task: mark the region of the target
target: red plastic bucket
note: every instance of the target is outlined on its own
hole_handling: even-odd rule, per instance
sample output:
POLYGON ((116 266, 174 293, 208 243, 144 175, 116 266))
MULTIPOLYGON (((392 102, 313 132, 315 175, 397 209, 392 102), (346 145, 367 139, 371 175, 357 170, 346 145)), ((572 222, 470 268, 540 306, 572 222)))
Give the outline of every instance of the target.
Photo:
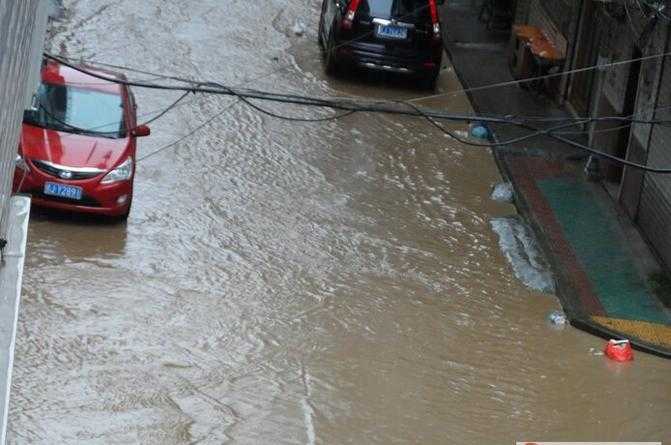
POLYGON ((634 358, 633 354, 633 350, 629 341, 630 340, 610 340, 607 344, 604 351, 606 356, 610 359, 615 361, 622 362, 632 361, 634 358))

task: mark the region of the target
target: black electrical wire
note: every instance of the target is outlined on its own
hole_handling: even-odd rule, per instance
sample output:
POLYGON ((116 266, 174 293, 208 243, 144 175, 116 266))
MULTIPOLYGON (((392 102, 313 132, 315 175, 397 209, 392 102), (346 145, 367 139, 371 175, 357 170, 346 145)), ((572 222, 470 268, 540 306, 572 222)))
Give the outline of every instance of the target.
MULTIPOLYGON (((427 115, 423 115, 423 118, 433 126, 445 134, 457 141, 465 145, 484 148, 493 148, 518 143, 556 131, 566 128, 579 125, 588 122, 588 120, 580 122, 573 122, 565 123, 546 129, 539 129, 530 134, 502 141, 485 143, 481 143, 473 142, 456 134, 457 133, 446 128, 427 115)), ((411 103, 406 103, 409 107, 413 107, 416 110, 421 113, 421 110, 411 103)))
MULTIPOLYGON (((634 162, 615 156, 603 151, 595 149, 580 143, 556 134, 549 131, 548 136, 558 141, 569 145, 587 152, 597 157, 608 160, 614 163, 623 165, 635 169, 651 173, 664 174, 671 174, 671 168, 660 168, 652 167, 634 162)), ((523 126, 533 131, 538 131, 538 129, 532 126, 524 124, 523 126)))
MULTIPOLYGON (((113 64, 97 62, 96 64, 112 68, 125 70, 142 74, 153 76, 158 80, 161 79, 167 79, 194 84, 199 82, 174 76, 157 74, 145 70, 141 70, 113 64)), ((375 30, 371 30, 359 35, 353 39, 342 42, 330 49, 332 51, 364 39, 374 34, 375 30)), ((404 15, 400 16, 397 20, 402 21, 417 14, 418 13, 429 8, 428 3, 411 10, 404 15)), ((289 67, 290 66, 285 66, 262 75, 261 77, 266 77, 289 67)), ((62 57, 64 60, 77 61, 77 59, 62 57)))
MULTIPOLYGON (((120 65, 110 64, 102 62, 86 61, 90 65, 97 65, 154 76, 155 79, 167 79, 198 86, 208 84, 218 86, 228 90, 232 92, 232 87, 225 86, 216 82, 201 82, 181 77, 161 74, 120 65)), ((577 117, 548 118, 547 116, 529 116, 511 115, 509 114, 502 117, 509 118, 515 118, 529 121, 548 122, 557 121, 578 120, 582 121, 591 118, 575 116, 577 117)), ((495 84, 445 93, 437 96, 449 95, 455 93, 459 93, 486 88, 500 87, 523 82, 521 81, 508 82, 504 85, 499 84, 495 84)), ((601 117, 600 120, 627 120, 629 119, 618 116, 601 117)), ((609 66, 609 64, 583 68, 581 71, 609 66)), ((79 59, 60 57, 56 60, 78 61, 79 59)), ((632 59, 618 62, 612 65, 636 61, 641 59, 632 59)), ((285 94, 284 97, 299 98, 303 98, 306 96, 292 95, 285 94)), ((414 102, 419 100, 433 97, 435 96, 429 96, 425 98, 416 98, 409 101, 414 102)), ((637 123, 660 123, 662 122, 641 121, 637 123)), ((372 103, 388 103, 391 101, 373 101, 372 103)), ((523 81, 528 81, 540 79, 540 78, 523 79, 523 81)), ((501 117, 501 115, 488 115, 491 117, 501 117)), ((562 72, 563 76, 572 72, 562 72)), ((326 100, 333 100, 333 98, 327 98, 326 100)), ((662 123, 669 123, 669 121, 665 121, 662 123)), ((309 123, 310 120, 303 120, 309 123)), ((350 102, 354 99, 349 98, 350 102)), ((246 90, 249 91, 257 91, 255 90, 246 90)))
MULTIPOLYGON (((190 87, 171 85, 161 85, 144 82, 123 80, 104 76, 68 62, 61 58, 45 53, 45 57, 63 64, 71 68, 92 76, 109 82, 142 88, 176 91, 185 91, 236 96, 242 99, 255 99, 307 106, 311 106, 356 112, 375 112, 406 115, 421 117, 426 113, 435 119, 457 121, 472 121, 476 120, 491 123, 506 124, 510 123, 517 124, 530 121, 539 122, 552 122, 583 121, 587 119, 602 121, 625 121, 630 123, 657 124, 665 125, 671 124, 669 120, 652 121, 648 120, 634 120, 630 118, 618 116, 607 116, 591 118, 581 117, 573 117, 551 118, 541 116, 495 115, 486 116, 460 115, 438 112, 434 110, 423 110, 421 114, 413 108, 412 111, 388 108, 389 104, 398 104, 398 101, 379 101, 366 104, 358 104, 354 99, 336 100, 289 94, 283 94, 267 92, 250 89, 236 90, 230 87, 214 82, 199 82, 173 76, 162 76, 191 85, 190 87)), ((336 119, 336 117, 314 119, 306 118, 287 119, 299 122, 321 122, 336 119)), ((246 102, 259 111, 278 118, 288 117, 271 112, 256 105, 246 102)), ((343 113, 344 118, 351 113, 343 113)))
MULTIPOLYGON (((166 108, 161 108, 150 111, 141 113, 138 117, 142 117, 149 116, 159 113, 159 114, 144 123, 143 125, 147 125, 155 121, 161 116, 165 115, 166 108)), ((111 122, 95 126, 88 129, 85 132, 89 134, 95 134, 95 130, 107 127, 116 123, 117 122, 111 122)), ((172 110, 192 103, 194 98, 198 97, 194 95, 190 101, 183 101, 177 105, 172 106, 170 107, 172 110)), ((65 139, 72 136, 78 133, 70 133, 65 135, 62 135, 61 139, 65 139)))
MULTIPOLYGON (((174 109, 183 100, 191 93, 187 91, 170 105, 164 109, 156 116, 141 124, 137 124, 135 127, 128 129, 124 129, 120 131, 99 131, 95 129, 96 127, 89 129, 74 126, 60 119, 48 110, 42 102, 38 103, 39 108, 53 120, 67 128, 72 130, 76 133, 83 133, 91 135, 110 136, 118 136, 123 132, 130 133, 143 126, 146 126, 156 121, 174 109)), ((116 124, 116 121, 107 125, 102 126, 103 129, 106 126, 116 124)))
POLYGON ((176 140, 169 143, 155 150, 150 153, 143 156, 137 158, 136 163, 139 163, 160 153, 180 143, 210 124, 234 107, 241 100, 237 99, 225 107, 195 128, 186 134, 182 136, 176 140))
MULTIPOLYGON (((178 80, 182 82, 188 82, 194 86, 188 87, 169 85, 161 85, 135 81, 129 81, 102 75, 72 64, 58 57, 45 53, 45 57, 88 75, 106 81, 133 87, 173 91, 184 91, 235 96, 244 99, 256 99, 276 102, 336 109, 345 111, 364 112, 376 112, 415 116, 421 116, 419 112, 369 105, 358 105, 350 101, 336 101, 306 96, 273 93, 249 89, 237 90, 214 83, 197 82, 183 79, 178 80), (216 88, 211 86, 217 84, 216 88)), ((497 117, 458 115, 426 110, 422 112, 434 118, 458 121, 480 120, 490 123, 511 123, 510 117, 497 117)), ((393 104, 389 100, 386 104, 393 104)))
MULTIPOLYGON (((109 77, 81 68, 55 56, 45 53, 45 57, 58 62, 73 69, 103 80, 128 86, 161 90, 209 93, 236 97, 249 105, 249 99, 256 99, 284 103, 335 109, 350 112, 373 112, 429 118, 434 125, 438 124, 432 119, 440 119, 452 121, 480 121, 486 123, 511 124, 523 127, 533 131, 532 135, 523 136, 523 140, 543 134, 547 134, 555 139, 586 151, 596 156, 611 160, 633 168, 655 173, 670 174, 671 169, 652 168, 623 159, 578 143, 552 133, 552 129, 548 130, 538 129, 519 118, 457 115, 424 110, 417 106, 408 102, 404 102, 410 109, 395 108, 367 105, 356 105, 352 103, 332 101, 306 96, 280 94, 253 90, 249 89, 238 91, 216 84, 216 87, 201 85, 213 85, 213 83, 206 84, 190 81, 194 85, 188 88, 179 86, 153 84, 144 82, 130 81, 109 77)), ((635 122, 631 119, 613 116, 592 118, 589 120, 609 120, 635 122)), ((288 118, 258 107, 254 104, 250 104, 259 111, 280 118, 288 118)), ((558 128, 563 128, 576 124, 572 121, 571 124, 563 124, 558 128)), ((654 124, 656 121, 636 121, 640 123, 654 124)), ((441 131, 446 131, 441 125, 436 125, 441 131)), ((564 123, 572 119, 564 119, 564 123)), ((503 142, 496 145, 504 145, 503 142)), ((470 145, 475 144, 468 141, 470 145)), ((389 102, 395 104, 399 102, 389 102)))
MULTIPOLYGON (((88 75, 103 80, 132 87, 169 91, 186 91, 196 93, 203 93, 233 96, 243 99, 257 99, 266 101, 334 109, 343 111, 364 112, 375 112, 398 115, 421 116, 418 112, 400 108, 393 108, 389 106, 358 105, 349 101, 335 101, 306 96, 281 94, 248 89, 242 90, 235 90, 229 87, 195 86, 188 87, 169 85, 161 85, 142 82, 124 80, 105 76, 79 67, 57 57, 45 53, 45 57, 88 75)), ((434 118, 456 121, 464 121, 481 120, 490 123, 499 123, 503 124, 510 123, 510 119, 497 117, 481 117, 437 112, 424 110, 423 113, 427 114, 434 118)), ((389 101, 389 105, 394 103, 389 101)))
MULTIPOLYGON (((264 108, 252 102, 248 99, 243 97, 238 97, 241 101, 253 109, 261 113, 269 116, 275 118, 292 122, 324 122, 338 120, 358 112, 355 110, 346 111, 342 113, 322 118, 313 118, 293 117, 279 114, 264 108)), ((214 82, 209 82, 207 84, 228 90, 233 94, 235 94, 232 89, 222 84, 214 82)))
MULTIPOLYGON (((445 128, 429 116, 424 113, 421 109, 414 104, 402 101, 398 101, 398 105, 406 105, 419 113, 433 125, 441 131, 459 142, 466 145, 478 147, 492 147, 503 146, 521 142, 547 134, 551 132, 587 123, 594 119, 584 119, 581 121, 571 121, 548 129, 540 130, 531 134, 494 143, 478 143, 470 141, 445 128)), ((355 112, 346 112, 341 115, 323 119, 309 119, 295 118, 281 115, 265 109, 253 103, 247 99, 241 98, 244 103, 256 110, 262 113, 282 120, 304 122, 315 122, 339 119, 340 118, 355 112)), ((211 85, 223 88, 227 88, 226 86, 212 82, 211 85)))
MULTIPOLYGON (((148 71, 125 66, 93 61, 86 61, 86 64, 93 65, 97 65, 154 76, 155 79, 168 79, 192 85, 202 85, 209 84, 220 87, 225 89, 232 90, 232 88, 217 82, 201 82, 177 76, 164 75, 148 71)), ((477 120, 484 116, 523 120, 526 121, 549 122, 570 121, 568 120, 581 121, 588 120, 593 118, 576 116, 572 117, 551 118, 546 116, 535 116, 506 114, 508 115, 488 115, 472 116, 473 120, 477 120)), ((595 119, 602 120, 626 121, 632 123, 659 124, 671 124, 670 120, 658 121, 643 120, 639 121, 633 121, 629 118, 620 116, 603 116, 595 119)), ((395 102, 396 103, 415 102, 423 98, 418 98, 407 101, 371 101, 370 104, 395 102)), ((297 121, 302 122, 320 122, 321 120, 304 119, 298 118, 297 121)), ((64 60, 75 62, 80 59, 64 57, 60 57, 64 60)), ((305 96, 284 94, 285 97, 300 98, 305 96)), ((455 91, 445 94, 469 92, 470 89, 455 91)), ((331 96, 322 100, 335 100, 331 96)), ((284 116, 274 115, 274 117, 282 118, 284 116)), ((347 98, 351 103, 354 98, 347 98)), ((495 83, 492 87, 497 87, 495 83)))
MULTIPOLYGON (((647 172, 661 174, 671 174, 671 168, 657 168, 633 162, 590 147, 580 143, 556 134, 554 132, 566 127, 574 125, 573 123, 561 125, 547 129, 540 129, 527 124, 519 125, 533 132, 532 134, 506 141, 488 144, 478 144, 463 139, 449 131, 439 124, 429 116, 425 115, 425 119, 438 129, 464 144, 473 146, 484 147, 495 147, 518 142, 542 135, 546 135, 556 140, 587 152, 595 156, 635 169, 647 172)), ((422 112, 418 108, 417 112, 422 112)))
MULTIPOLYGON (((599 120, 599 118, 585 118, 581 121, 565 121, 562 124, 545 129, 540 129, 530 134, 523 136, 497 142, 483 143, 473 142, 460 136, 455 132, 448 129, 425 114, 423 117, 432 125, 450 137, 465 145, 477 147, 486 147, 490 148, 508 145, 521 142, 541 136, 550 134, 566 128, 590 123, 599 120)), ((417 108, 415 104, 407 102, 399 102, 411 107, 421 113, 421 109, 417 108)), ((670 107, 658 107, 652 111, 657 111, 669 108, 670 107)), ((626 120, 633 118, 634 114, 622 118, 626 120)), ((636 121, 632 119, 632 122, 636 121)))

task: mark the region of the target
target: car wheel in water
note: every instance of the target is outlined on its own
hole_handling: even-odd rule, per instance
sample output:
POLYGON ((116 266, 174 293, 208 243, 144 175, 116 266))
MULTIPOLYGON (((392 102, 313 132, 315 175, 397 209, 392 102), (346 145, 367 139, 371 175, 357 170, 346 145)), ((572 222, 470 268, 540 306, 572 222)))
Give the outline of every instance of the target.
POLYGON ((339 74, 339 67, 336 58, 336 43, 334 34, 332 29, 329 34, 328 41, 326 46, 325 59, 325 70, 327 74, 331 76, 335 76, 339 74))
POLYGON ((434 72, 424 76, 419 79, 419 85, 421 89, 429 91, 435 91, 439 74, 439 72, 434 72))
POLYGON ((129 206, 126 212, 116 217, 115 220, 119 223, 125 223, 129 217, 132 207, 132 198, 129 206))
POLYGON ((323 4, 322 5, 322 9, 319 21, 318 36, 318 42, 321 49, 324 50, 325 47, 324 44, 323 34, 324 30, 324 18, 325 14, 326 0, 324 0, 323 4))

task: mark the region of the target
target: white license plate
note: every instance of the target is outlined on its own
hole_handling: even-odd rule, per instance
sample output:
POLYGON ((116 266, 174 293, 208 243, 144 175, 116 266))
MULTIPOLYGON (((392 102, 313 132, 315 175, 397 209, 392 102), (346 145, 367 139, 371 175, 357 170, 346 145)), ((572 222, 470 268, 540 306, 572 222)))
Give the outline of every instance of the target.
POLYGON ((81 200, 83 195, 83 189, 80 187, 73 186, 50 182, 46 182, 44 185, 44 194, 46 195, 64 198, 74 200, 81 200))
POLYGON ((401 40, 407 39, 408 33, 408 28, 394 25, 382 25, 378 24, 376 27, 376 33, 377 37, 388 39, 401 40))

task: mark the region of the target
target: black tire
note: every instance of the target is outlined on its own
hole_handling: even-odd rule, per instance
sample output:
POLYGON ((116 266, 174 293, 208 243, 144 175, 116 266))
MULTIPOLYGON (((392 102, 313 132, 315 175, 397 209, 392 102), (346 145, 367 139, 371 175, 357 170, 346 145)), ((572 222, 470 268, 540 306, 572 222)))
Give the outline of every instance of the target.
POLYGON ((324 30, 324 19, 326 3, 327 0, 324 0, 322 4, 322 8, 319 22, 318 35, 318 42, 321 49, 324 50, 325 48, 323 36, 324 30))
POLYGON ((428 74, 424 76, 419 79, 419 85, 421 89, 429 91, 435 91, 439 75, 439 71, 428 74))
POLYGON ((125 223, 129 217, 132 207, 132 200, 131 198, 131 202, 126 212, 114 218, 117 223, 125 223))
POLYGON ((337 76, 339 73, 339 67, 338 63, 336 59, 336 43, 333 28, 329 34, 329 35, 326 47, 325 54, 325 69, 326 73, 330 76, 337 76))

